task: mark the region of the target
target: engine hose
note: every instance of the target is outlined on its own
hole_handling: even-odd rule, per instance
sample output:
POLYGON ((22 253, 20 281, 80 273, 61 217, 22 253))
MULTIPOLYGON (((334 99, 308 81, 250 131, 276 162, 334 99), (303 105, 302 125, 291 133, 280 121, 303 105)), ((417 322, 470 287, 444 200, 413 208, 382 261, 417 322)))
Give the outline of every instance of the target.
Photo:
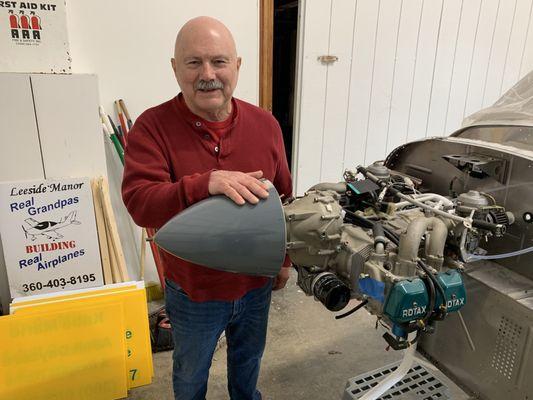
POLYGON ((367 304, 368 304, 368 300, 366 299, 364 300, 356 306, 347 312, 344 313, 336 316, 335 317, 336 320, 344 318, 354 313, 363 307, 367 304))
POLYGON ((502 254, 490 255, 481 255, 467 254, 466 261, 468 262, 480 260, 492 260, 513 257, 533 252, 533 246, 527 248, 507 253, 502 254))
POLYGON ((370 220, 355 213, 351 211, 344 209, 343 209, 350 218, 352 220, 359 226, 363 228, 370 229, 372 229, 374 225, 374 222, 370 221, 370 220))
POLYGON ((433 311, 435 307, 436 299, 435 286, 432 279, 428 277, 426 277, 426 284, 428 288, 429 294, 429 305, 428 310, 423 320, 424 324, 425 325, 429 325, 428 324, 433 313, 433 311))
POLYGON ((434 285, 438 290, 442 298, 443 303, 441 303, 441 306, 444 310, 445 313, 447 309, 446 302, 446 296, 444 291, 442 287, 438 281, 435 277, 429 270, 429 269, 426 265, 422 260, 417 260, 417 264, 426 274, 429 278, 434 284, 434 285))

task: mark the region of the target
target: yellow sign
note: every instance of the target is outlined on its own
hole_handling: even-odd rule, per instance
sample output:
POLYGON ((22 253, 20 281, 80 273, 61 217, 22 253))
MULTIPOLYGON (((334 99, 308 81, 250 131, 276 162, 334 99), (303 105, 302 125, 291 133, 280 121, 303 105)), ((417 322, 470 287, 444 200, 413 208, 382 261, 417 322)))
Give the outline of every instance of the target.
POLYGON ((0 355, 0 399, 35 400, 107 400, 127 397, 126 366, 124 328, 124 308, 120 301, 111 303, 76 307, 36 314, 20 314, 0 317, 0 341, 2 348, 0 355))
POLYGON ((104 290, 99 289, 87 292, 80 296, 64 294, 55 298, 47 298, 48 301, 35 303, 37 300, 12 304, 10 309, 17 315, 45 315, 51 312, 68 309, 75 314, 78 307, 95 306, 105 307, 109 304, 117 303, 122 304, 123 328, 123 336, 125 340, 124 354, 126 358, 126 368, 125 372, 127 376, 128 388, 136 387, 150 384, 153 376, 153 369, 148 322, 148 314, 146 298, 146 293, 143 286, 136 288, 135 284, 131 286, 126 286, 104 290))

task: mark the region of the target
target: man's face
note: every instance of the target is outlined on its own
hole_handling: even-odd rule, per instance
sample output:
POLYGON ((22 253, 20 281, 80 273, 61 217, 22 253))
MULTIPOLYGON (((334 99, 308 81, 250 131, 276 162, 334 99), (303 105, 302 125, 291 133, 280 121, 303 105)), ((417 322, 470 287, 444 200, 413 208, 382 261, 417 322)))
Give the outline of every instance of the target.
POLYGON ((237 57, 234 45, 231 39, 222 34, 215 29, 205 29, 193 35, 186 35, 177 47, 172 64, 177 80, 187 104, 193 112, 205 118, 214 116, 225 117, 231 108, 230 102, 237 83, 241 60, 237 57))

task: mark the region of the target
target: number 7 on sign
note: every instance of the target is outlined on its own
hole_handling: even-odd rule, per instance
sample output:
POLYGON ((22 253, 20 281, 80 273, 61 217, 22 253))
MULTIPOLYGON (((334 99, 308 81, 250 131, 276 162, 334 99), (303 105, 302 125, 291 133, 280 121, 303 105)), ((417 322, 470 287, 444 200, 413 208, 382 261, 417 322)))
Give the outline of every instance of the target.
POLYGON ((136 372, 137 374, 137 369, 132 369, 129 371, 131 375, 131 380, 133 381, 135 380, 136 372))

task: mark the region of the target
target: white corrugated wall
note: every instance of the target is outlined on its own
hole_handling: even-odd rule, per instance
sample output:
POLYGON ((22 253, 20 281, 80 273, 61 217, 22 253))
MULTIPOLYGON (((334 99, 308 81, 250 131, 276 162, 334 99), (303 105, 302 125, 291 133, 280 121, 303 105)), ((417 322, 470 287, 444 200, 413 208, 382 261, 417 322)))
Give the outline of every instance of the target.
POLYGON ((301 5, 297 116, 294 169, 297 193, 301 194, 316 182, 341 180, 343 170, 382 159, 394 148, 406 142, 430 136, 445 136, 459 128, 463 117, 491 104, 533 67, 533 25, 531 21, 533 0, 302 0, 301 5), (317 58, 323 55, 338 56, 338 62, 323 65, 317 58))

